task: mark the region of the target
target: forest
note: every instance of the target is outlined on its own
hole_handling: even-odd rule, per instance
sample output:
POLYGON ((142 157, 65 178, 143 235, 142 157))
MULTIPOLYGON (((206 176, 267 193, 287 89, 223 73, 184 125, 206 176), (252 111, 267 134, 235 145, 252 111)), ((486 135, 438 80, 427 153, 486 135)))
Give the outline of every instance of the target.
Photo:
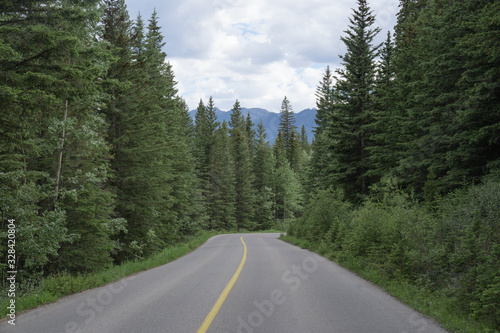
MULTIPOLYGON (((239 102, 235 101, 229 123, 216 121, 214 99, 199 102, 194 123, 189 116, 187 106, 176 90, 175 76, 163 50, 164 43, 155 11, 146 23, 141 16, 131 21, 124 0, 98 1, 3 1, 1 25, 1 115, 0 204, 2 217, 1 244, 8 239, 8 220, 15 219, 18 280, 33 281, 60 272, 78 274, 106 268, 125 261, 147 258, 168 246, 184 240, 202 230, 260 230, 283 226, 300 211, 302 190, 299 175, 309 151, 308 139, 304 131, 299 135, 294 125, 294 113, 290 102, 285 96, 282 106, 280 139, 271 147, 262 124, 256 126, 248 116, 242 114, 239 102)), ((1 247, 2 268, 6 267, 7 247, 1 247)))
MULTIPOLYGON (((165 44, 156 12, 146 21, 140 16, 131 20, 124 0, 4 0, 0 5, 0 209, 0 244, 7 244, 10 221, 15 220, 16 240, 16 269, 21 289, 58 274, 79 275, 150 257, 205 230, 228 231, 280 230, 309 244, 333 260, 355 260, 376 267, 388 277, 403 280, 455 300, 459 310, 493 330, 500 329, 500 19, 500 2, 492 0, 449 1, 441 0, 400 0, 396 26, 381 46, 373 43, 380 30, 375 25, 376 19, 366 0, 357 0, 341 41, 324 41, 346 45, 340 69, 327 68, 316 90, 317 108, 315 136, 311 146, 304 128, 296 128, 292 104, 286 96, 281 105, 279 134, 275 142, 266 141, 266 129, 243 114, 238 99, 233 105, 230 122, 216 120, 214 99, 199 102, 194 123, 188 115, 188 107, 176 88, 175 74, 163 49, 165 44)), ((9 247, 0 246, 1 287, 5 289, 9 247)))

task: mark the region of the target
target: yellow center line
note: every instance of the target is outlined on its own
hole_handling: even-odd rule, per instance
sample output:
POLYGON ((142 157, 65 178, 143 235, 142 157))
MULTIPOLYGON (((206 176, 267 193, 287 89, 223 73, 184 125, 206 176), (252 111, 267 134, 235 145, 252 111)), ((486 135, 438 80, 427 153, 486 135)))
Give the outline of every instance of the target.
POLYGON ((240 239, 243 244, 244 248, 244 252, 243 257, 240 264, 238 268, 231 279, 226 286, 213 306, 209 313, 200 327, 197 332, 200 333, 204 333, 207 331, 218 312, 225 300, 233 286, 239 276, 240 273, 246 260, 247 250, 246 244, 243 240, 243 236, 241 236, 240 239))

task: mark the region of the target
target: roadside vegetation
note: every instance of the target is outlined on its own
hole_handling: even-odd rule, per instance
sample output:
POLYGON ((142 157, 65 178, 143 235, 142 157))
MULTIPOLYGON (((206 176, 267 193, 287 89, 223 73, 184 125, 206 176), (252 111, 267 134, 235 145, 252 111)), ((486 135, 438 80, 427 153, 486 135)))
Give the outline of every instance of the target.
POLYGON ((366 0, 357 0, 343 38, 325 43, 343 43, 344 54, 334 70, 327 67, 316 91, 317 105, 315 136, 311 146, 304 128, 297 129, 290 95, 282 100, 277 141, 268 143, 263 123, 255 125, 236 99, 229 122, 218 122, 213 98, 198 103, 194 123, 188 115, 189 108, 177 91, 174 71, 168 60, 156 11, 146 24, 141 16, 130 20, 124 0, 51 1, 8 0, 1 3, 0 46, 0 301, 4 315, 8 270, 17 272, 16 311, 20 311, 173 260, 200 244, 214 233, 234 230, 259 231, 272 229, 287 230, 286 239, 315 250, 376 282, 416 308, 438 319, 446 327, 457 332, 500 331, 500 70, 500 1, 401 0, 396 25, 382 44, 376 46, 377 19, 366 0))
POLYGON ((401 0, 394 35, 388 34, 384 44, 374 45, 373 40, 380 30, 375 26, 376 20, 366 1, 358 0, 342 42, 346 48, 340 69, 331 72, 328 67, 317 91, 317 124, 306 184, 308 200, 301 216, 290 224, 285 239, 318 252, 382 286, 415 308, 435 318, 452 332, 496 332, 500 330, 500 139, 500 61, 498 1, 476 1, 458 2, 415 0, 401 0))
POLYGON ((492 332, 499 329, 499 317, 500 285, 498 261, 500 254, 500 183, 492 181, 462 189, 432 202, 419 202, 396 187, 394 183, 390 181, 359 206, 350 205, 340 191, 326 190, 320 191, 311 198, 304 215, 289 227, 287 235, 281 238, 302 247, 310 249, 340 264, 382 287, 412 307, 437 320, 452 332, 492 332))

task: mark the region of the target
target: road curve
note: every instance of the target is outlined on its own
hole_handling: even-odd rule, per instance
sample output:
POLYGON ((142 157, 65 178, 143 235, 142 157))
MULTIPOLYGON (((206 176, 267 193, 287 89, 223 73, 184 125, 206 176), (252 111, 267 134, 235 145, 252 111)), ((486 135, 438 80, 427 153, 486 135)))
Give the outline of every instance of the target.
POLYGON ((392 333, 442 333, 447 332, 431 320, 405 306, 383 291, 332 262, 313 253, 278 240, 278 234, 233 234, 214 236, 195 251, 171 263, 143 272, 108 285, 64 298, 55 303, 18 315, 15 326, 8 324, 6 320, 0 321, 0 332, 9 333, 139 333, 153 332, 164 333, 202 332, 215 333, 322 333, 392 333), (207 326, 206 319, 212 309, 216 314, 207 326), (244 261, 244 244, 247 248, 247 255, 244 261), (224 290, 228 291, 225 297, 220 297, 224 290))

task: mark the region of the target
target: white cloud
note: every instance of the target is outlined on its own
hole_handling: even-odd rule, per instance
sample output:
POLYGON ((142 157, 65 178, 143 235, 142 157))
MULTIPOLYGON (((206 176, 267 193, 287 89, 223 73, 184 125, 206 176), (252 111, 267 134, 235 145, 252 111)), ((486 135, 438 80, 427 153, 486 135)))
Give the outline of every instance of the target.
MULTIPOLYGON (((289 98, 295 111, 316 106, 314 93, 327 65, 334 67, 339 65, 338 55, 346 52, 339 38, 347 28, 348 20, 357 2, 353 0, 186 0, 181 1, 127 0, 127 4, 133 18, 140 9, 145 20, 156 6, 167 45, 165 49, 176 75, 179 90, 191 109, 196 107, 200 98, 207 99, 212 95, 217 106, 224 110, 229 110, 237 98, 244 107, 259 107, 278 112, 284 95, 289 98)), ((377 25, 384 30, 379 36, 379 43, 385 38, 387 30, 393 28, 399 0, 371 0, 370 5, 377 17, 377 25)))

